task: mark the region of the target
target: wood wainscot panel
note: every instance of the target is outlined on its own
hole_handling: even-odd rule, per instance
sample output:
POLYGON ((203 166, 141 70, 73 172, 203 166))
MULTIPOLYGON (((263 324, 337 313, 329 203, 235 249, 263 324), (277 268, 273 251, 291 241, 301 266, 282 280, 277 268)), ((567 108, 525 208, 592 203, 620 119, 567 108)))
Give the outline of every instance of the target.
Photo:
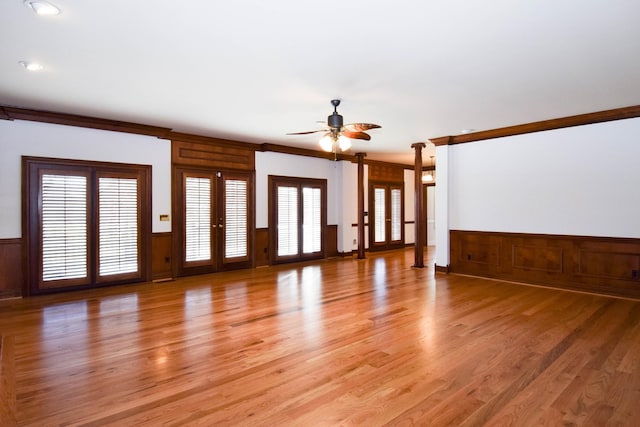
POLYGON ((269 233, 268 228, 257 228, 255 231, 255 267, 265 266, 269 266, 269 233))
POLYGON ((18 238, 13 239, 0 239, 0 299, 18 297, 23 294, 24 277, 23 273, 22 254, 22 240, 18 238))
POLYGON ((563 273, 563 249, 556 247, 551 248, 534 246, 518 245, 513 244, 512 247, 512 267, 518 269, 523 269, 541 271, 549 271, 559 273, 563 273))
POLYGON ((451 272, 452 272, 589 292, 636 298, 640 298, 640 239, 552 235, 467 231, 451 230, 451 272), (511 248, 501 252, 500 248, 511 248))
POLYGON ((327 225, 326 244, 326 257, 334 257, 339 255, 337 242, 338 236, 338 225, 327 225))
POLYGON ((152 280, 156 281, 172 279, 172 237, 172 233, 168 232, 163 233, 152 233, 152 280))
POLYGON ((578 239, 575 244, 576 248, 573 258, 574 262, 573 276, 574 280, 584 284, 597 291, 619 295, 640 297, 640 239, 590 238, 578 239))
POLYGON ((500 247, 500 241, 497 237, 473 232, 465 232, 451 231, 451 242, 450 244, 451 256, 450 272, 462 272, 466 274, 476 274, 492 276, 495 272, 499 271, 500 257, 501 252, 500 247))

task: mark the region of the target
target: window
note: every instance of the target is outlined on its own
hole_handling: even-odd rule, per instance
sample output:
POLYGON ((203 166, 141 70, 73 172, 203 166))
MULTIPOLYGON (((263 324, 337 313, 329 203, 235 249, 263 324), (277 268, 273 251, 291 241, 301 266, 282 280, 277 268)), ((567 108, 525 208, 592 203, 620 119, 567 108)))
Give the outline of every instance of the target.
POLYGON ((326 180, 269 176, 269 202, 270 206, 269 225, 271 240, 271 247, 276 249, 272 257, 272 262, 278 262, 295 261, 305 259, 315 259, 324 257, 324 238, 326 226, 326 180))
POLYGON ((24 157, 23 164, 26 191, 24 195, 27 214, 24 231, 27 241, 28 284, 29 294, 64 288, 87 287, 125 281, 145 280, 150 232, 148 181, 151 167, 145 166, 30 158, 24 157))
POLYGON ((248 180, 230 179, 224 178, 225 238, 225 249, 224 254, 225 259, 236 258, 244 258, 248 257, 248 201, 248 180))
POLYGON ((193 177, 185 177, 185 259, 187 262, 211 260, 211 179, 207 178, 193 177))

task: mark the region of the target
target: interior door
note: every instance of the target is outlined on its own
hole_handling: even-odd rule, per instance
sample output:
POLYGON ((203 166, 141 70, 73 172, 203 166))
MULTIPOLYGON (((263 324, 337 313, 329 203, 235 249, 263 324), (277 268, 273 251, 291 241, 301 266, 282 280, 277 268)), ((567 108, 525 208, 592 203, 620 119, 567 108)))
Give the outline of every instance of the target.
POLYGON ((396 248, 404 246, 404 222, 403 185, 391 183, 377 183, 373 182, 370 184, 369 205, 369 233, 370 250, 383 250, 396 248))
POLYGON ((246 268, 251 266, 252 236, 251 202, 252 182, 250 173, 188 169, 176 168, 174 176, 175 181, 174 226, 175 231, 174 256, 178 259, 177 268, 177 276, 207 273, 236 268, 246 268))

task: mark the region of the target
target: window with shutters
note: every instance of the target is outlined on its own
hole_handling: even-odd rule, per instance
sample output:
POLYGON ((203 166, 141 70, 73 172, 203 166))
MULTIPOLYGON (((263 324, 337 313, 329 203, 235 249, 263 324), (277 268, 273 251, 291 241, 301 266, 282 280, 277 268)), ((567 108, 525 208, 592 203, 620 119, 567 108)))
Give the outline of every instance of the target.
POLYGON ((326 180, 318 179, 269 176, 269 216, 270 246, 276 249, 272 255, 272 262, 283 262, 323 258, 325 250, 324 238, 326 227, 326 180))
POLYGON ((225 212, 224 216, 225 220, 224 225, 224 255, 225 261, 241 259, 248 259, 248 241, 249 225, 248 214, 249 200, 248 181, 245 179, 236 179, 223 177, 224 187, 224 208, 225 212))
POLYGON ((385 188, 374 188, 374 197, 375 213, 374 218, 375 242, 386 242, 386 192, 385 188))
POLYGON ((148 244, 150 236, 150 230, 148 181, 150 177, 150 167, 146 166, 32 158, 24 157, 23 170, 26 185, 24 194, 27 217, 25 223, 25 233, 27 245, 27 277, 29 293, 37 293, 59 289, 94 286, 126 281, 146 280, 148 244))
POLYGON ((402 203, 401 190, 396 188, 391 188, 391 241, 397 241, 401 240, 402 236, 401 230, 402 224, 401 211, 402 213, 402 203))
POLYGON ((211 178, 205 177, 185 177, 185 261, 189 262, 202 261, 207 261, 211 259, 211 207, 212 200, 211 193, 212 185, 211 178))

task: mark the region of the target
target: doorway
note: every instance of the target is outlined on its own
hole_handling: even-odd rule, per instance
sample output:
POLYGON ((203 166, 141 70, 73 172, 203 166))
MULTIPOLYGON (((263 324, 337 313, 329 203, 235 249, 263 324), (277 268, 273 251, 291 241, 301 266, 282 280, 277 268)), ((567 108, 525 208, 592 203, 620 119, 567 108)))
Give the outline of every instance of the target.
POLYGON ((251 211, 252 197, 252 175, 246 172, 224 171, 213 171, 209 169, 174 168, 174 228, 175 232, 174 245, 174 257, 177 261, 177 276, 208 273, 230 269, 251 267, 252 255, 251 228, 253 224, 251 211))
POLYGON ((373 251, 399 248, 404 246, 404 184, 394 183, 370 182, 369 191, 369 249, 373 251))

